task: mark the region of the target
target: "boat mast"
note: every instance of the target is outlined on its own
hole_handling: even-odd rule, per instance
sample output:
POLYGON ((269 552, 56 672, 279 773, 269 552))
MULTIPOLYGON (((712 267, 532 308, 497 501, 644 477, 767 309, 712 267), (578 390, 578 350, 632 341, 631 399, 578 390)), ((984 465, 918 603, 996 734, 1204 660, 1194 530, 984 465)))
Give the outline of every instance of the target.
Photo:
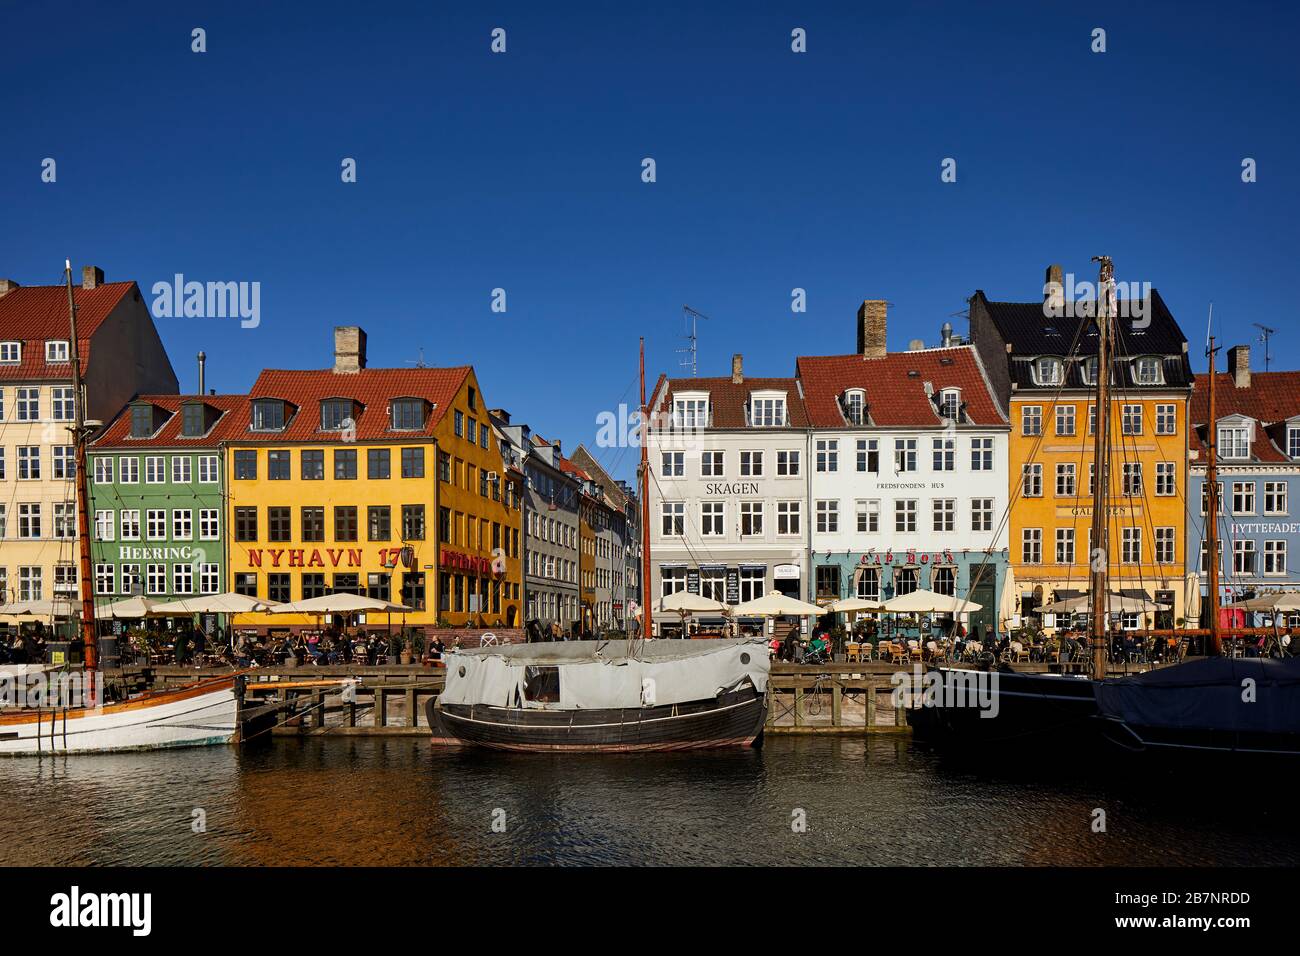
MULTIPOLYGON (((87 673, 97 670, 98 661, 94 604, 91 589, 93 582, 91 570, 89 522, 88 513, 88 489, 85 446, 87 435, 75 308, 70 260, 65 260, 65 275, 69 307, 70 341, 69 345, 72 377, 74 419, 72 429, 75 451, 75 469, 79 559, 79 590, 81 598, 81 626, 84 648, 84 668, 87 673)), ((89 684, 92 704, 95 685, 92 680, 89 684)))
POLYGON ((639 482, 639 489, 641 496, 641 535, 642 551, 641 572, 642 640, 652 637, 652 616, 650 592, 650 567, 651 563, 649 529, 650 525, 648 451, 648 411, 646 403, 644 350, 644 337, 640 341, 640 386, 641 414, 640 433, 641 455, 639 482))
POLYGON ((1107 610, 1109 550, 1107 512, 1109 486, 1110 414, 1111 339, 1113 316, 1113 263, 1107 255, 1092 258, 1100 263, 1098 290, 1098 353, 1096 383, 1096 424, 1094 438, 1094 462, 1092 536, 1090 566, 1092 676, 1096 679, 1105 677, 1107 662, 1107 610))
POLYGON ((1208 376, 1209 388, 1208 405, 1206 499, 1206 514, 1207 581, 1210 617, 1207 654, 1216 656, 1222 653, 1220 633, 1219 610, 1219 565, 1217 519, 1219 511, 1219 500, 1217 476, 1217 434, 1215 372, 1216 339, 1212 336, 1208 340, 1208 376))

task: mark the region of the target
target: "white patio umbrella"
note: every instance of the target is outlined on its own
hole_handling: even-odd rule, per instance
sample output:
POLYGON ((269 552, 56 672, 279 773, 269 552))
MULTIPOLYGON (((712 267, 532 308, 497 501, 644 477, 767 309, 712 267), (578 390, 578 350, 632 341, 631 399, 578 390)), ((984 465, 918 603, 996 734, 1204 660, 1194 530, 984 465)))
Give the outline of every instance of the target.
POLYGON ((371 611, 405 612, 413 610, 413 608, 383 600, 349 593, 332 593, 313 598, 273 605, 267 608, 268 612, 274 614, 297 613, 318 615, 335 613, 348 614, 371 611))
MULTIPOLYGON (((1169 609, 1169 605, 1142 598, 1112 592, 1108 592, 1106 598, 1106 608, 1109 613, 1143 613, 1169 609)), ((1081 594, 1041 606, 1038 610, 1042 613, 1081 613, 1089 611, 1089 594, 1081 594)))
POLYGON ((655 602, 654 609, 655 613, 670 612, 681 614, 708 613, 720 613, 725 614, 731 611, 731 606, 723 602, 697 594, 682 590, 673 593, 655 602))
POLYGON ((1009 567, 1006 573, 999 608, 999 614, 1000 622, 1007 626, 1016 613, 1017 588, 1014 569, 1009 567))
POLYGON ((267 611, 278 603, 247 596, 234 592, 227 592, 222 594, 201 595, 180 599, 158 605, 155 610, 160 612, 182 614, 214 613, 235 614, 267 611))
POLYGON ((922 589, 892 598, 883 605, 883 611, 899 613, 926 613, 955 614, 982 610, 983 606, 978 603, 953 596, 922 589))
POLYGON ((879 611, 884 606, 880 603, 854 597, 852 598, 842 598, 831 602, 824 607, 828 612, 841 613, 849 613, 861 611, 879 611))
POLYGON ((1293 592, 1280 592, 1278 593, 1261 595, 1227 605, 1231 609, 1237 609, 1267 613, 1300 611, 1300 594, 1293 592))
POLYGON ((167 611, 161 610, 163 603, 144 596, 132 596, 95 609, 96 618, 133 619, 174 616, 183 616, 187 612, 167 611))
POLYGON ((773 590, 762 597, 733 606, 732 612, 735 617, 742 617, 820 616, 829 613, 829 609, 804 602, 773 590))
POLYGON ((48 619, 61 617, 68 618, 78 616, 81 602, 66 598, 56 598, 21 601, 0 605, 0 616, 28 616, 48 619))

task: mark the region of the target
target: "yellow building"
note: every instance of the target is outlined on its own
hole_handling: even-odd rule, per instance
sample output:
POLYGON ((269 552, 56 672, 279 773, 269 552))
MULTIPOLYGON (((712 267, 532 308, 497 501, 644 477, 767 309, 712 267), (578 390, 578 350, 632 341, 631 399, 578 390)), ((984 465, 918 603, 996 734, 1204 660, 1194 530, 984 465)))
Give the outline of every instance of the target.
MULTIPOLYGON (((49 601, 58 598, 58 607, 75 606, 79 598, 75 452, 70 428, 74 419, 68 293, 64 285, 23 287, 9 279, 0 279, 0 605, 29 602, 34 614, 12 619, 12 623, 50 620, 49 601)), ((137 392, 176 393, 177 380, 137 285, 133 282, 106 283, 101 269, 88 265, 74 294, 78 320, 78 352, 82 365, 86 418, 109 422, 137 392)))
MULTIPOLYGON (((505 470, 473 368, 366 369, 366 336, 358 327, 336 328, 334 368, 308 371, 265 370, 250 391, 245 414, 237 415, 221 436, 228 477, 229 567, 231 590, 277 601, 301 600, 332 592, 360 593, 413 607, 402 619, 407 626, 510 627, 519 624, 518 500, 505 470)), ((315 621, 299 615, 243 615, 240 622, 258 627, 311 625, 315 621)), ((386 614, 368 623, 386 623, 386 614)))
MULTIPOLYGON (((1010 554, 1020 617, 1039 617, 1047 628, 1067 623, 1035 612, 1041 605, 1088 592, 1093 502, 1097 335, 1092 320, 1063 316, 1041 303, 990 302, 978 291, 971 301, 971 332, 995 386, 1007 402, 1011 426, 1008 472, 1012 502, 1009 517, 1010 554)), ((1102 478, 1107 491, 1110 590, 1170 605, 1168 611, 1124 616, 1125 628, 1182 626, 1186 613, 1188 556, 1184 553, 1187 537, 1188 409, 1192 379, 1185 338, 1155 289, 1139 308, 1124 300, 1120 304, 1119 356, 1114 365, 1110 419, 1111 472, 1102 478)), ((1045 288, 1060 282, 1059 266, 1045 288)))

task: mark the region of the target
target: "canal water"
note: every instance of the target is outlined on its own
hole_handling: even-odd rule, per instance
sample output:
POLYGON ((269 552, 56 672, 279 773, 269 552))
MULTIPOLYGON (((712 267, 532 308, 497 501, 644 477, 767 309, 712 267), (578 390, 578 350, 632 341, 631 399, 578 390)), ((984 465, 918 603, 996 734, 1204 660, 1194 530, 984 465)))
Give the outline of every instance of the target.
POLYGON ((626 756, 520 756, 435 749, 425 740, 388 738, 277 739, 265 750, 244 752, 222 747, 170 752, 0 761, 0 863, 7 865, 291 864, 404 865, 628 864, 1037 865, 1209 865, 1300 864, 1300 833, 1290 795, 1268 793, 1267 781, 1219 782, 1225 792, 1208 797, 1202 779, 1108 780, 1092 768, 1058 771, 975 770, 952 766, 906 738, 771 737, 762 751, 626 756), (1098 811, 1104 812, 1105 832, 1095 832, 1098 811))

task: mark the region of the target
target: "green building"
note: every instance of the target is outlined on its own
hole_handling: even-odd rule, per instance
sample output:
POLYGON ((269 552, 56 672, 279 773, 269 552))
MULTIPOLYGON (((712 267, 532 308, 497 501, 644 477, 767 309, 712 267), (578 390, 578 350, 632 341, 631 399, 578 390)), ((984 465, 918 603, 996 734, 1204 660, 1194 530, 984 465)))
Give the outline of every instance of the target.
POLYGON ((143 595, 159 601, 226 591, 226 530, 223 525, 225 480, 219 443, 223 425, 239 416, 232 413, 245 405, 245 396, 148 395, 135 398, 88 448, 92 567, 96 605, 101 606, 131 595, 143 595))

